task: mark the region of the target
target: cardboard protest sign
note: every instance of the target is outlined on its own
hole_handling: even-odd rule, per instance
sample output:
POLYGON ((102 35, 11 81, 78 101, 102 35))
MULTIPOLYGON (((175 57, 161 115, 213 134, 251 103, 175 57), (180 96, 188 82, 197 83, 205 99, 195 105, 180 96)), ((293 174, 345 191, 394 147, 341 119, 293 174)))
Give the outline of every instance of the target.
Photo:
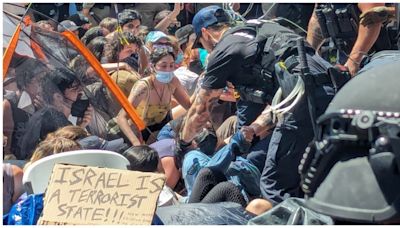
POLYGON ((52 175, 45 195, 43 215, 40 220, 40 224, 93 224, 150 225, 155 211, 158 197, 163 187, 166 177, 162 174, 148 173, 124 170, 59 164, 55 164, 52 175))

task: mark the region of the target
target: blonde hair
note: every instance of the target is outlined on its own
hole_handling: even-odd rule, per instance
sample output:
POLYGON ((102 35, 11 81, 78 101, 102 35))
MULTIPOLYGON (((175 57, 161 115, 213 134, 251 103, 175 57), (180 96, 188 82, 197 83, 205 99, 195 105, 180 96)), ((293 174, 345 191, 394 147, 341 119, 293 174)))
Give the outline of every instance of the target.
POLYGON ((107 17, 100 21, 99 26, 106 29, 111 33, 115 31, 117 29, 118 25, 118 20, 114 18, 108 17, 107 17))
POLYGON ((41 159, 51 155, 69 151, 77 150, 81 149, 81 146, 76 142, 70 139, 65 138, 61 137, 53 137, 55 138, 50 138, 43 141, 37 146, 29 162, 25 165, 24 170, 31 164, 41 159))

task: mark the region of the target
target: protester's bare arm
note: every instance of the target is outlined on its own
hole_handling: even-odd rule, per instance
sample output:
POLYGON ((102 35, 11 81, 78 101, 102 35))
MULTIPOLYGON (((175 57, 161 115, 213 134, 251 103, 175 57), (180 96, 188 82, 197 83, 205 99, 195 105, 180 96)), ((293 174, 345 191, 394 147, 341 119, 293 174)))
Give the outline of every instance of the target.
POLYGON ((79 127, 80 125, 82 128, 86 128, 90 123, 93 117, 94 111, 94 109, 92 105, 89 105, 87 109, 84 114, 83 118, 80 121, 79 127))
MULTIPOLYGON (((129 119, 128 115, 124 109, 123 110, 122 108, 117 117, 117 123, 122 131, 132 144, 133 145, 140 145, 142 144, 141 139, 140 141, 141 136, 137 136, 133 131, 130 126, 128 120, 129 119)), ((132 89, 130 94, 128 98, 129 102, 135 107, 137 107, 140 102, 146 97, 146 94, 148 97, 147 91, 147 87, 143 82, 139 81, 138 81, 132 89)))
POLYGON ((101 64, 104 69, 108 72, 117 70, 117 69, 121 70, 134 71, 127 63, 123 62, 118 62, 120 63, 107 63, 101 64))
POLYGON ((23 174, 23 170, 17 166, 13 165, 12 164, 12 168, 14 176, 14 192, 12 197, 12 201, 14 204, 25 191, 22 182, 23 174))
POLYGON ((166 31, 170 24, 175 20, 176 20, 177 16, 179 15, 180 11, 184 9, 184 4, 182 3, 176 3, 175 2, 173 11, 166 17, 158 23, 155 27, 156 30, 162 31, 166 31))
POLYGON ((209 119, 210 111, 213 106, 218 100, 222 92, 222 89, 205 89, 201 88, 198 93, 195 100, 188 112, 186 121, 183 128, 180 139, 184 141, 184 142, 188 142, 192 141, 196 134, 200 132, 203 127, 209 119))
POLYGON ((175 77, 174 77, 172 82, 175 86, 176 89, 175 90, 173 95, 176 100, 181 106, 187 110, 190 108, 191 104, 190 98, 186 90, 182 85, 179 80, 175 77))
POLYGON ((147 68, 149 64, 149 59, 143 46, 139 49, 138 56, 139 54, 139 69, 138 71, 140 75, 144 75, 145 71, 147 68))

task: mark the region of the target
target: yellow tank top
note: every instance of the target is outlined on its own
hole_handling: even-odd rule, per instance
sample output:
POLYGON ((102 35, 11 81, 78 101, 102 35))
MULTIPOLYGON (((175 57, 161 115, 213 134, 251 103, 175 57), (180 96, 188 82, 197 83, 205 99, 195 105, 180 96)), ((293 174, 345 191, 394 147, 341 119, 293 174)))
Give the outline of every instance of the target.
MULTIPOLYGON (((148 89, 148 93, 147 100, 142 100, 136 108, 136 109, 138 113, 147 126, 151 126, 155 124, 160 123, 164 120, 168 113, 171 109, 170 107, 170 103, 166 104, 161 104, 153 105, 149 104, 150 94, 150 89, 153 87, 150 87, 150 83, 145 79, 142 80, 146 84, 148 89)), ((170 89, 169 85, 168 84, 168 89, 170 89)))

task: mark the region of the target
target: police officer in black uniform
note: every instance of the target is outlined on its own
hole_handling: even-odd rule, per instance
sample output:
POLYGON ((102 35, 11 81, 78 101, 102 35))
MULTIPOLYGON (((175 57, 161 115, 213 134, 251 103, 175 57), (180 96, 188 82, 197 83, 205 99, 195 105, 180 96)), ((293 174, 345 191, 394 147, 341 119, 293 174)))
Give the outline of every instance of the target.
MULTIPOLYGON (((257 34, 254 30, 230 30, 229 25, 230 18, 223 9, 217 6, 210 6, 198 11, 193 20, 193 25, 197 36, 194 47, 201 45, 211 53, 208 59, 208 63, 202 84, 195 101, 189 111, 183 128, 178 140, 179 156, 184 156, 185 149, 191 145, 191 141, 209 119, 209 112, 213 105, 217 101, 228 81, 232 83, 236 88, 245 88, 240 90, 240 98, 237 103, 238 128, 242 129, 247 141, 252 141, 254 136, 261 136, 270 135, 257 142, 263 145, 263 151, 258 158, 252 160, 266 160, 261 166, 262 175, 260 184, 263 197, 275 203, 279 202, 290 196, 301 196, 297 167, 300 161, 302 153, 313 136, 311 120, 308 113, 307 104, 304 97, 298 103, 290 114, 284 116, 275 129, 272 119, 270 104, 264 98, 260 101, 249 97, 257 97, 256 94, 249 94, 257 89, 263 90, 272 84, 260 84, 254 69, 261 50, 264 50, 255 39, 257 34)), ((316 105, 317 115, 322 114, 333 95, 333 90, 329 93, 320 86, 314 91, 319 100, 316 105)), ((267 31, 278 34, 284 33, 289 36, 295 33, 275 23, 269 22, 267 31)), ((275 63, 274 55, 269 63, 275 63)), ((265 91, 273 95, 275 91, 265 91)), ((272 33, 270 37, 275 37, 272 33)))
POLYGON ((339 48, 338 63, 343 64, 349 69, 350 73, 354 76, 360 68, 361 60, 372 50, 377 51, 387 49, 391 49, 388 39, 384 37, 385 33, 381 33, 381 24, 375 24, 370 26, 366 26, 359 24, 359 15, 369 10, 374 7, 380 6, 384 6, 384 3, 360 3, 356 4, 336 3, 332 4, 329 3, 325 4, 316 4, 313 14, 309 22, 308 28, 307 41, 317 50, 324 38, 332 38, 338 50, 339 48), (383 37, 378 40, 380 32, 383 37))

